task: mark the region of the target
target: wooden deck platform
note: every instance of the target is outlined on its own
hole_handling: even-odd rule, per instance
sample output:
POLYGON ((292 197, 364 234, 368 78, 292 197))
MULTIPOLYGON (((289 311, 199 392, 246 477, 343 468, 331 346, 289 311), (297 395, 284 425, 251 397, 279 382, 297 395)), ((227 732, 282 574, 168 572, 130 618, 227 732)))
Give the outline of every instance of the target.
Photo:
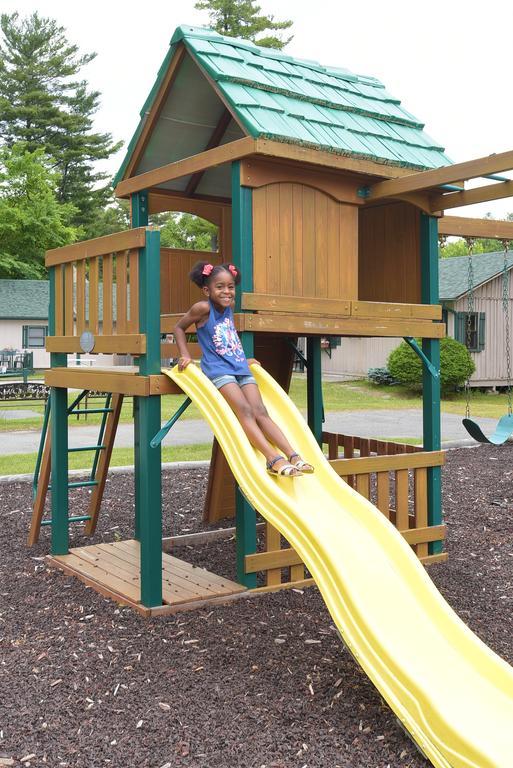
POLYGON ((216 575, 202 568, 198 568, 163 551, 163 605, 149 609, 140 603, 140 545, 135 539, 118 542, 84 546, 71 549, 68 555, 48 556, 47 560, 49 564, 62 570, 67 574, 76 576, 86 584, 105 596, 128 605, 146 616, 162 615, 195 608, 212 603, 218 603, 233 599, 247 591, 244 586, 216 575))

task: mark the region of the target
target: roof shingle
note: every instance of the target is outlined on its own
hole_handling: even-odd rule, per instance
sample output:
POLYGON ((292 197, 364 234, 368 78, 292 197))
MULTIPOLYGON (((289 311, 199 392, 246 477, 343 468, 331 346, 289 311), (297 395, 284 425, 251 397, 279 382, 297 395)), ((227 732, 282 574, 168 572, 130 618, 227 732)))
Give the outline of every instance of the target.
POLYGON ((49 282, 44 280, 26 280, 0 279, 0 319, 27 319, 48 320, 49 296, 49 282))
POLYGON ((301 144, 342 154, 357 155, 361 157, 420 170, 444 166, 452 163, 443 148, 423 131, 424 125, 402 106, 400 100, 389 94, 381 82, 374 77, 357 75, 344 68, 324 66, 316 62, 294 58, 277 50, 262 48, 248 41, 224 36, 210 29, 182 26, 177 28, 171 40, 170 48, 141 114, 141 122, 128 148, 126 157, 115 179, 115 184, 121 179, 142 129, 146 113, 150 109, 177 45, 181 43, 203 71, 215 81, 218 90, 231 110, 250 136, 301 144))
MULTIPOLYGON (((469 288, 468 281, 468 256, 459 256, 450 258, 440 259, 439 264, 439 289, 440 301, 447 301, 454 300, 468 293, 469 288)), ((472 259, 474 279, 474 289, 496 277, 503 271, 504 261, 504 253, 500 251, 473 255, 472 259)), ((513 254, 509 254, 506 267, 510 270, 513 266, 513 254)))

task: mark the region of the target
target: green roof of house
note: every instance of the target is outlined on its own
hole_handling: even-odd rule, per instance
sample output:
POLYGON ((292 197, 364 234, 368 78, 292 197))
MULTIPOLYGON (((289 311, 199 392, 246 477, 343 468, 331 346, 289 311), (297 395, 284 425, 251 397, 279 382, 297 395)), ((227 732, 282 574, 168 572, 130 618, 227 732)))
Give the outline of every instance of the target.
MULTIPOLYGON (((423 131, 424 125, 401 105, 400 100, 389 94, 381 82, 373 77, 357 75, 346 69, 322 65, 316 62, 294 58, 278 50, 259 47, 249 41, 223 36, 209 29, 180 25, 173 35, 168 53, 159 71, 157 79, 141 111, 141 121, 128 148, 126 157, 115 179, 115 183, 121 180, 145 121, 177 46, 182 43, 198 67, 211 78, 232 114, 250 136, 309 146, 334 152, 422 170, 451 164, 443 148, 423 131)), ((190 110, 190 103, 202 97, 197 88, 177 86, 182 100, 188 101, 185 110, 190 110)), ((203 151, 207 141, 195 151, 203 151)), ((204 109, 213 108, 206 101, 204 109)))
POLYGON ((49 298, 49 282, 44 280, 26 280, 0 279, 0 319, 48 320, 49 298))
MULTIPOLYGON (((468 281, 468 256, 439 259, 439 289, 440 301, 446 301, 455 300, 468 293, 469 288, 468 281)), ((501 274, 504 264, 504 255, 502 251, 474 255, 472 259, 473 271, 473 285, 475 289, 501 274)), ((507 263, 509 269, 513 268, 513 254, 509 254, 507 263)))

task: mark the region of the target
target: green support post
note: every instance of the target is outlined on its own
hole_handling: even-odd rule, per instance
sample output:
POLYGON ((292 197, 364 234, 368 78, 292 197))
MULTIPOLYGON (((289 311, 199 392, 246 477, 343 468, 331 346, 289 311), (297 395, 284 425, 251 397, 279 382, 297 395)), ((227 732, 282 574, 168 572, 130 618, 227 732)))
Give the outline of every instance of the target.
POLYGON ((320 336, 308 336, 307 341, 307 415, 308 424, 315 438, 322 448, 323 412, 322 381, 321 350, 321 340, 320 336))
MULTIPOLYGON (((51 550, 53 555, 64 555, 69 553, 69 521, 68 460, 68 416, 67 389, 58 387, 52 387, 50 395, 51 419, 51 514, 52 518, 51 535, 51 550)), ((49 268, 49 335, 55 335, 55 270, 62 266, 49 268)), ((51 368, 67 366, 67 355, 63 353, 50 353, 51 368)))
POLYGON ((144 226, 148 226, 148 192, 145 190, 131 194, 131 226, 135 228, 144 226))
MULTIPOLYGON (((240 185, 240 162, 235 160, 232 164, 232 233, 233 263, 241 271, 241 282, 236 297, 235 312, 241 312, 241 292, 251 292, 253 288, 253 256, 252 233, 252 189, 240 185)), ((256 513, 237 485, 236 492, 236 569, 238 582, 249 588, 255 588, 257 584, 256 573, 245 574, 245 556, 256 552, 257 545, 256 522, 256 513)), ((250 332, 243 332, 240 336, 246 357, 254 357, 254 335, 250 332)))
MULTIPOLYGON (((422 276, 421 281, 422 302, 426 304, 439 304, 438 248, 438 220, 421 212, 420 231, 421 263, 422 276)), ((432 375, 425 365, 423 371, 423 446, 426 451, 439 451, 441 446, 440 416, 441 412, 440 393, 440 378, 432 375)), ((429 527, 442 524, 441 477, 441 467, 433 467, 427 469, 428 521, 429 527)), ((440 371, 440 343, 438 339, 422 339, 422 351, 436 371, 440 371)), ((438 554, 442 552, 442 541, 429 543, 429 554, 438 554)))
MULTIPOLYGON (((135 515, 134 536, 138 541, 140 538, 140 525, 139 512, 141 505, 138 500, 140 496, 141 464, 140 425, 139 427, 140 420, 139 397, 133 397, 133 404, 134 434, 134 483, 135 505, 135 515)), ((133 228, 144 226, 148 226, 148 194, 146 190, 131 194, 131 224, 133 228)))
MULTIPOLYGON (((141 562, 141 603, 149 608, 162 605, 162 498, 161 475, 161 446, 151 449, 150 442, 161 426, 161 397, 155 396, 133 398, 136 402, 135 436, 137 469, 136 500, 136 517, 140 544, 141 562)), ((139 368, 141 375, 160 374, 160 306, 154 296, 160 296, 160 232, 147 230, 145 248, 141 249, 139 260, 139 313, 140 329, 146 336, 146 353, 140 357, 139 368)))

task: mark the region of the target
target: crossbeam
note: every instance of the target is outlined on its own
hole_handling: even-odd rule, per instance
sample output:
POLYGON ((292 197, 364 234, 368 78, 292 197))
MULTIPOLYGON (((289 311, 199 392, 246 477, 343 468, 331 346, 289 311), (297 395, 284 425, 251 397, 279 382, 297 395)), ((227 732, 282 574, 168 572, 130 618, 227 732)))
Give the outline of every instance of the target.
POLYGON ((451 184, 513 169, 513 150, 443 167, 411 174, 402 177, 379 182, 370 187, 368 200, 373 201, 398 195, 427 190, 435 188, 445 184, 451 184))
POLYGON ((117 186, 115 191, 116 197, 126 197, 132 193, 158 186, 160 184, 197 173, 222 164, 236 160, 251 154, 255 151, 256 139, 249 137, 245 137, 223 145, 209 149, 190 157, 179 160, 146 172, 120 182, 117 186))
POLYGON ((445 216, 438 220, 438 230, 440 235, 449 236, 474 237, 496 239, 505 239, 513 241, 513 222, 507 221, 498 221, 490 219, 485 219, 450 216, 445 216))
POLYGON ((509 180, 490 185, 486 185, 472 189, 453 192, 446 194, 442 194, 431 197, 430 202, 430 207, 432 212, 485 202, 490 202, 494 200, 507 198, 513 195, 513 181, 509 180))

